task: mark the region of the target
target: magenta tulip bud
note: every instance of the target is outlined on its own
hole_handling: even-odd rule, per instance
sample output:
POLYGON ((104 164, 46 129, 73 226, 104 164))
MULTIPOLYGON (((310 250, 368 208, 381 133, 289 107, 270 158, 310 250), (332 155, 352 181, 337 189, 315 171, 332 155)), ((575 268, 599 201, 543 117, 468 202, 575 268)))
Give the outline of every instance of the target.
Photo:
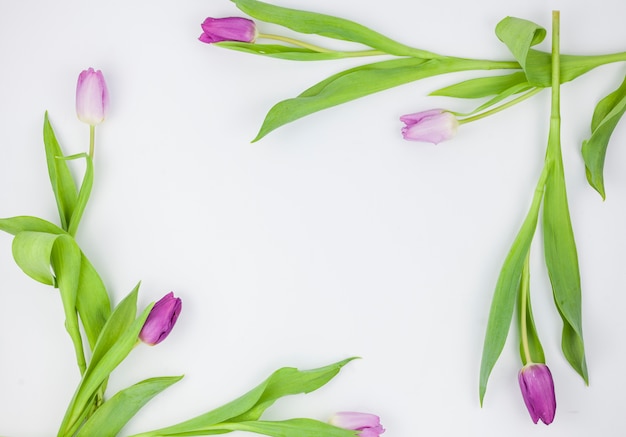
POLYGON ((213 43, 225 41, 233 41, 246 42, 250 43, 255 41, 257 34, 255 23, 251 20, 239 17, 217 18, 208 17, 201 25, 203 32, 199 38, 200 41, 207 43, 213 43))
POLYGON ((102 122, 105 118, 109 104, 109 96, 106 84, 101 70, 94 71, 93 67, 81 72, 78 78, 76 93, 76 110, 79 120, 88 124, 94 126, 102 122))
POLYGON ((532 419, 535 424, 541 419, 544 424, 548 425, 553 421, 556 409, 556 404, 554 386, 552 376, 548 367, 544 364, 527 364, 520 370, 518 378, 523 398, 532 419))
POLYGON ((403 116, 399 119, 406 124, 402 129, 402 134, 405 140, 428 142, 436 144, 453 138, 456 134, 459 124, 457 118, 451 113, 441 109, 433 109, 403 116))
POLYGON ((150 345, 155 345, 163 341, 169 334, 173 328, 180 313, 182 306, 182 302, 180 298, 175 298, 172 291, 155 304, 151 310, 140 332, 139 337, 140 340, 150 345))
POLYGON ((333 415, 330 420, 329 423, 335 426, 346 429, 358 431, 358 435, 361 437, 378 437, 385 432, 385 431, 380 422, 380 418, 377 416, 372 414, 355 412, 338 412, 333 415))

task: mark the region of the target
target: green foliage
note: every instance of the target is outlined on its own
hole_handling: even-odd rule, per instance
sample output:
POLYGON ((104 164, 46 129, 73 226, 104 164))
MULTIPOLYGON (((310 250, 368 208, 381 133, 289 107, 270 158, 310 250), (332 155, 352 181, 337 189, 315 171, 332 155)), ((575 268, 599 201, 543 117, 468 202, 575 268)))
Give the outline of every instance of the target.
POLYGON ((590 185, 605 199, 605 191, 603 171, 608 144, 612 133, 626 111, 626 78, 618 88, 600 101, 597 105, 594 112, 591 124, 591 136, 587 140, 583 141, 582 150, 582 155, 585 163, 587 179, 590 185))
POLYGON ((520 283, 519 300, 518 304, 520 343, 520 356, 524 365, 529 363, 528 359, 531 358, 533 363, 545 363, 545 355, 537 331, 532 312, 530 293, 530 274, 529 257, 528 255, 523 266, 522 277, 520 283), (528 340, 524 345, 524 338, 528 340), (526 311, 521 311, 523 307, 526 311), (528 347, 528 351, 524 348, 528 347))
MULTIPOLYGON (((233 428, 231 427, 244 426, 253 427, 250 422, 258 420, 266 409, 278 399, 285 396, 302 393, 309 393, 323 386, 335 376, 343 366, 354 358, 350 358, 321 368, 303 371, 293 368, 283 368, 278 370, 262 383, 247 393, 233 401, 207 413, 176 425, 149 432, 138 434, 132 437, 145 437, 191 435, 210 435, 241 428, 233 428)), ((266 434, 274 436, 297 436, 297 429, 293 429, 295 433, 279 434, 266 434)), ((286 432, 295 422, 289 422, 290 427, 280 426, 275 430, 286 432)), ((302 435, 315 435, 306 433, 306 428, 301 428, 302 435)), ((305 421, 304 425, 311 425, 312 421, 305 421)), ((347 434, 335 434, 342 437, 347 434)), ((268 425, 265 429, 272 429, 268 425)))
POLYGON ((304 34, 315 34, 330 38, 359 43, 392 55, 401 56, 409 56, 421 58, 432 58, 438 56, 432 53, 416 49, 397 42, 360 24, 345 19, 317 13, 280 7, 254 0, 232 0, 240 10, 254 18, 263 21, 280 25, 304 34))
POLYGON ((226 42, 213 43, 217 46, 246 53, 259 55, 287 60, 300 61, 313 61, 339 59, 349 56, 348 53, 332 51, 325 52, 321 52, 308 49, 276 44, 266 44, 239 42, 232 42, 228 41, 226 42))
POLYGON ((443 96, 459 98, 472 99, 481 98, 501 94, 513 88, 517 89, 521 92, 532 87, 527 82, 526 76, 522 71, 510 74, 479 78, 467 80, 432 92, 431 95, 436 96, 443 96), (520 84, 524 86, 519 88, 520 84))
POLYGON ((180 380, 182 376, 176 377, 161 377, 148 379, 120 391, 101 405, 91 417, 89 418, 76 435, 76 437, 87 437, 104 436, 111 437, 116 436, 119 432, 145 404, 155 396, 164 390, 180 380))
POLYGON ((500 64, 454 58, 446 58, 425 60, 417 58, 403 58, 373 63, 349 69, 336 74, 322 81, 305 91, 295 98, 285 100, 278 103, 270 109, 259 132, 253 141, 257 141, 275 129, 310 114, 390 88, 422 79, 446 73, 479 69, 501 68, 500 64))
POLYGON ((490 374, 501 353, 507 338, 520 285, 525 261, 528 255, 537 225, 539 212, 544 194, 546 180, 550 173, 551 166, 546 163, 534 193, 530 209, 518 233, 506 258, 498 279, 491 305, 484 343, 480 372, 479 389, 479 397, 482 404, 490 374))
POLYGON ((94 349, 92 358, 67 410, 58 434, 59 437, 73 435, 78 429, 91 412, 91 407, 100 387, 105 383, 111 373, 126 357, 137 343, 139 333, 153 305, 148 306, 139 317, 135 318, 138 285, 115 309, 102 331, 94 349))
POLYGON ((65 231, 69 228, 70 222, 76 206, 78 196, 75 182, 65 160, 60 159, 63 155, 46 112, 44 119, 44 130, 43 130, 46 158, 50 180, 58 209, 62 227, 65 231))
POLYGON ((571 366, 580 374, 584 381, 588 383, 588 376, 583 344, 582 323, 581 285, 576 246, 569 211, 561 156, 555 158, 554 170, 546 182, 546 188, 543 212, 543 233, 545 258, 552 287, 555 302, 564 325, 562 335, 562 349, 571 366))

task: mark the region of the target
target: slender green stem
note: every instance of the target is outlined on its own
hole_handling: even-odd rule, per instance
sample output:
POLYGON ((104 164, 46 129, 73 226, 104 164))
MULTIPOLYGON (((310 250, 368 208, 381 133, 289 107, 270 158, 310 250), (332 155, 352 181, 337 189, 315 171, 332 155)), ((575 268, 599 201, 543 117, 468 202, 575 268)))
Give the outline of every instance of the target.
POLYGON ((537 94, 544 89, 539 87, 540 88, 535 88, 528 92, 508 102, 490 110, 481 113, 474 116, 469 117, 459 120, 459 124, 463 124, 479 120, 499 112, 515 105, 537 94))
POLYGON ((95 147, 95 125, 90 125, 90 137, 89 150, 89 154, 93 159, 95 147))
POLYGON ((550 128, 550 136, 548 144, 548 149, 547 153, 560 161, 561 157, 560 130, 561 125, 560 112, 560 15, 559 11, 553 11, 552 18, 552 59, 551 74, 552 82, 551 105, 550 128))
MULTIPOLYGON (((260 34, 256 37, 258 38, 275 40, 304 48, 320 53, 333 53, 337 51, 328 49, 296 39, 280 35, 268 34, 260 34)), ((374 56, 386 54, 384 52, 377 50, 363 50, 365 51, 343 52, 347 57, 374 56)))
POLYGON ((530 280, 529 265, 530 251, 529 251, 524 262, 522 273, 520 289, 521 296, 520 297, 520 331, 522 349, 525 359, 526 364, 530 364, 533 363, 530 351, 528 335, 528 328, 527 324, 528 316, 528 311, 530 280))

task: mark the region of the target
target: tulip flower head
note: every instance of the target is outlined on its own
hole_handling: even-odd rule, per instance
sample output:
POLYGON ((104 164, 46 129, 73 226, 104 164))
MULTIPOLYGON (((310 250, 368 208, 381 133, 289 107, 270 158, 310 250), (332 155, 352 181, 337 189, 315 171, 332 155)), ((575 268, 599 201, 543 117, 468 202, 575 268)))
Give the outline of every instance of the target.
POLYGON ((208 17, 201 25, 203 32, 199 38, 200 41, 207 43, 215 43, 225 41, 254 42, 257 36, 256 26, 254 21, 244 18, 238 17, 214 18, 208 17))
POLYGON ((79 120, 92 126, 99 124, 105 119, 109 104, 109 95, 102 71, 90 68, 81 72, 78 78, 76 93, 76 110, 79 120))
POLYGON ((406 125, 402 128, 402 134, 405 140, 427 142, 437 144, 443 141, 453 138, 456 134, 459 124, 457 118, 451 113, 441 109, 433 109, 403 116, 399 119, 406 125))
POLYGON ((548 425, 553 421, 556 409, 556 405, 554 385, 551 373, 548 367, 544 364, 534 364, 526 364, 520 371, 518 378, 523 398, 532 419, 535 424, 541 419, 544 424, 548 425))
POLYGON ((151 310, 146 321, 139 334, 139 339, 145 343, 151 345, 155 345, 163 341, 169 334, 173 328, 180 313, 182 306, 182 302, 180 298, 175 298, 172 291, 156 303, 151 310))
POLYGON ((338 412, 333 415, 330 420, 330 424, 341 428, 358 431, 358 435, 361 437, 378 437, 385 432, 385 431, 380 422, 380 418, 373 414, 354 412, 338 412))

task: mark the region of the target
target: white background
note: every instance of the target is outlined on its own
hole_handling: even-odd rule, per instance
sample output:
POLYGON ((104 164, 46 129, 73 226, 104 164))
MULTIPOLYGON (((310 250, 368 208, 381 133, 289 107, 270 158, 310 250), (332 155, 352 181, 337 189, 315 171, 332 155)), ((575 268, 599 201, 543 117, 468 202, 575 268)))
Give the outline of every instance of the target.
MULTIPOLYGON (((454 140, 437 146, 403 141, 399 115, 437 107, 468 111, 478 103, 425 96, 432 90, 475 75, 471 73, 437 78, 404 86, 320 113, 277 130, 259 143, 250 144, 267 110, 280 99, 292 97, 326 76, 362 62, 358 60, 299 63, 246 55, 199 43, 200 23, 208 16, 240 15, 229 0, 161 1, 4 0, 0 8, 0 216, 36 215, 56 222, 56 209, 47 177, 41 131, 45 109, 67 154, 85 151, 89 128, 77 120, 73 109, 77 73, 90 66, 104 71, 112 98, 108 120, 97 129, 96 183, 77 239, 99 271, 117 303, 141 279, 141 307, 172 290, 183 299, 183 311, 172 336, 155 348, 140 345, 112 375, 109 393, 151 376, 185 374, 185 379, 155 399, 121 433, 128 435, 178 422, 238 397, 282 365, 311 369, 354 355, 364 358, 348 365, 338 377, 318 392, 279 401, 265 418, 313 417, 325 421, 334 411, 355 410, 380 414, 388 437, 468 435, 473 436, 620 436, 626 434, 624 368, 626 224, 626 130, 618 125, 607 156, 605 203, 586 183, 580 149, 596 102, 619 85, 624 75, 624 64, 603 67, 562 88, 563 145, 569 196, 581 267, 585 335, 591 384, 587 388, 560 353, 560 320, 553 306, 539 239, 533 245, 532 292, 536 319, 555 381, 558 407, 553 425, 532 424, 516 384, 520 364, 514 330, 493 373, 482 410, 478 402, 478 370, 489 305, 499 269, 529 205, 545 152, 549 109, 548 92, 490 118, 462 127, 454 140)), ((518 1, 440 1, 285 0, 280 4, 353 19, 401 41, 426 50, 464 57, 511 59, 492 31, 507 14, 529 19, 549 28, 552 9, 561 9, 563 53, 594 54, 626 50, 622 0, 518 1)), ((0 436, 53 436, 78 381, 71 343, 63 328, 63 314, 57 291, 30 280, 12 262, 10 235, 0 234, 0 436)), ((260 31, 282 31, 263 24, 260 31)))

